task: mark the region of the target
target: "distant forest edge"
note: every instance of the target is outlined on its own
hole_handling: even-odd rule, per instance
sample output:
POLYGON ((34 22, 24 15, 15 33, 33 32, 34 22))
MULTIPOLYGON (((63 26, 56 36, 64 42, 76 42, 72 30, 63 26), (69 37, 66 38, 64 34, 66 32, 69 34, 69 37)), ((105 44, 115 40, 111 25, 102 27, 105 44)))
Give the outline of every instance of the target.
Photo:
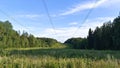
POLYGON ((103 50, 120 50, 120 16, 119 16, 113 20, 113 22, 110 21, 105 23, 100 27, 96 27, 96 29, 94 30, 90 29, 92 28, 89 29, 87 38, 71 38, 66 41, 65 40, 65 44, 66 44, 72 48, 79 49, 88 49, 103 50))
POLYGON ((9 21, 5 21, 5 22, 0 21, 0 48, 19 48, 36 47, 47 47, 60 48, 67 47, 77 49, 87 49, 104 50, 120 50, 120 16, 119 16, 113 20, 113 22, 110 21, 105 23, 100 27, 96 27, 96 29, 95 30, 89 29, 87 38, 71 38, 67 40, 63 43, 61 43, 54 39, 50 38, 43 38, 35 37, 31 34, 27 34, 29 33, 23 31, 23 32, 24 33, 20 34, 21 33, 14 30, 13 31, 13 27, 9 21))
POLYGON ((35 37, 31 34, 27 34, 29 33, 23 31, 23 32, 21 35, 19 31, 17 31, 13 30, 13 27, 9 21, 5 21, 5 22, 0 21, 0 48, 20 48, 35 47, 63 47, 63 44, 54 39, 50 38, 41 38, 35 37))

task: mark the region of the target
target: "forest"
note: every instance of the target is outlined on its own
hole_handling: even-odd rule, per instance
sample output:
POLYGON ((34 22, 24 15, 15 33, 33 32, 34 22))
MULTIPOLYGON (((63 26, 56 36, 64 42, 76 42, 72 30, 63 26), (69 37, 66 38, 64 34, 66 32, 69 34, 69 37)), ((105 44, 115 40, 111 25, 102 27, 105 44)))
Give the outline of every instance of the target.
POLYGON ((56 40, 51 38, 47 38, 35 37, 31 34, 28 34, 28 33, 24 31, 21 33, 20 31, 16 31, 14 30, 12 25, 9 21, 5 21, 5 22, 0 21, 0 68, 119 68, 120 66, 120 24, 120 16, 119 16, 113 20, 113 22, 110 21, 105 23, 100 27, 96 27, 95 31, 90 28, 88 32, 88 36, 85 38, 71 38, 67 40, 63 43, 61 43, 56 40))
POLYGON ((105 23, 100 27, 96 27, 96 29, 95 30, 89 29, 87 38, 71 38, 67 40, 63 43, 61 43, 54 39, 50 38, 43 38, 35 37, 31 34, 28 34, 28 33, 24 31, 21 34, 20 31, 17 31, 13 30, 13 26, 12 25, 9 21, 5 21, 5 22, 0 21, 0 48, 12 48, 12 47, 16 48, 20 48, 35 47, 64 47, 66 46, 70 48, 79 49, 87 49, 104 50, 120 50, 120 16, 119 16, 112 21, 114 22, 109 21, 105 23))
POLYGON ((9 21, 5 21, 5 22, 0 21, 0 48, 20 48, 35 47, 56 47, 61 46, 59 47, 63 46, 61 43, 54 39, 50 38, 41 38, 35 37, 31 34, 26 33, 28 32, 22 31, 24 32, 20 34, 20 31, 17 31, 13 30, 13 26, 12 25, 9 21))
POLYGON ((96 29, 94 30, 90 29, 92 28, 89 29, 87 38, 75 38, 67 39, 69 40, 65 41, 65 45, 66 44, 72 48, 79 49, 87 49, 102 50, 120 50, 120 16, 119 16, 112 21, 114 22, 109 21, 105 23, 100 27, 96 27, 96 29))

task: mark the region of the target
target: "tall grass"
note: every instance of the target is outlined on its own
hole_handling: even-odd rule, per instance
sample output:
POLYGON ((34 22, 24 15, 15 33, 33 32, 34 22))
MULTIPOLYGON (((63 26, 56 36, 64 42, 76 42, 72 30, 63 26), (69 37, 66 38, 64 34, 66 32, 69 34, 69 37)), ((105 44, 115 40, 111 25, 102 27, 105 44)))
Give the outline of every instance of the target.
POLYGON ((0 58, 0 68, 120 68, 120 59, 119 54, 120 52, 118 51, 102 51, 86 50, 82 50, 66 49, 36 49, 18 50, 14 49, 16 50, 1 50, 0 55, 1 55, 0 58))
POLYGON ((99 60, 95 60, 86 58, 62 58, 56 59, 53 57, 48 56, 38 57, 34 57, 30 56, 32 57, 20 57, 22 58, 14 57, 1 57, 0 60, 0 68, 118 68, 120 67, 120 63, 119 63, 120 61, 116 60, 117 59, 113 59, 101 60, 103 59, 99 60))

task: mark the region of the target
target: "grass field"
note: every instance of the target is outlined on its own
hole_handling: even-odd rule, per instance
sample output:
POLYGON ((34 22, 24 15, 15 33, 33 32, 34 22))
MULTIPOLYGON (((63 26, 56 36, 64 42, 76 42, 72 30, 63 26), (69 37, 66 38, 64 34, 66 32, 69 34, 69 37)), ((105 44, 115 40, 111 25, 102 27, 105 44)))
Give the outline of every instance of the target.
POLYGON ((15 49, 16 48, 12 49, 0 50, 0 68, 120 68, 120 51, 109 51, 111 50, 106 51, 102 50, 103 51, 91 50, 83 50, 67 49, 61 49, 45 48, 27 48, 15 49))

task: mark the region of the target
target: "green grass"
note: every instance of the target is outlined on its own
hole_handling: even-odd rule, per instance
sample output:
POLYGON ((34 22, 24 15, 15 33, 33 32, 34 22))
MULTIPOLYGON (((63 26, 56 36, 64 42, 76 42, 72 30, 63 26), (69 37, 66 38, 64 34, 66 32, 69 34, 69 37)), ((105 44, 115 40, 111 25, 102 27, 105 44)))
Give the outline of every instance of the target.
POLYGON ((23 49, 25 48, 17 49, 18 48, 14 49, 16 48, 12 49, 0 50, 0 56, 1 54, 0 61, 0 68, 120 68, 120 51, 106 51, 102 50, 104 51, 92 50, 80 50, 76 49, 78 50, 72 49, 61 49, 45 48, 31 48, 23 49))
POLYGON ((110 51, 106 51, 102 50, 104 51, 92 50, 87 50, 73 49, 57 49, 49 48, 45 49, 44 47, 44 49, 40 48, 41 49, 22 49, 18 50, 20 49, 16 50, 18 49, 10 50, 8 51, 10 52, 9 55, 17 55, 20 54, 18 55, 32 56, 30 55, 35 56, 44 56, 42 55, 47 56, 51 56, 57 58, 84 58, 99 59, 104 59, 108 58, 108 56, 112 57, 113 58, 120 59, 120 51, 112 51, 108 50, 110 51))
POLYGON ((15 57, 2 57, 0 60, 1 61, 0 64, 0 68, 4 68, 2 67, 7 68, 118 68, 120 67, 120 63, 119 65, 118 60, 112 59, 104 60, 100 59, 102 60, 96 60, 84 58, 63 58, 55 59, 54 57, 46 56, 41 57, 37 57, 33 56, 35 57, 29 56, 31 57, 23 57, 19 58, 15 57))

